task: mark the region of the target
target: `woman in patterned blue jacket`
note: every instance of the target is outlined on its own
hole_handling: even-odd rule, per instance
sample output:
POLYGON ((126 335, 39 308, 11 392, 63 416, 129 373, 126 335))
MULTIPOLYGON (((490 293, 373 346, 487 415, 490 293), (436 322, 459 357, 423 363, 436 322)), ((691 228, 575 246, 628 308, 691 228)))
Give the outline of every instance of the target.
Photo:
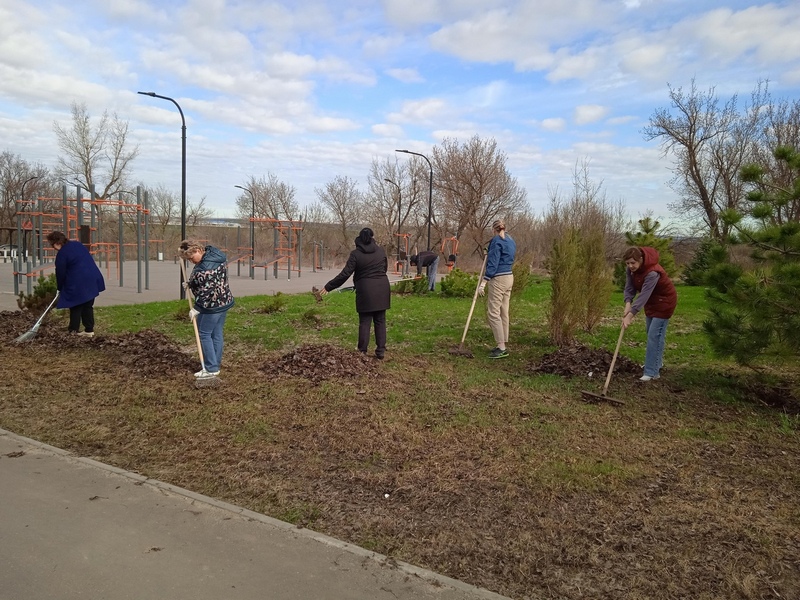
POLYGON ((190 261, 195 265, 184 286, 190 289, 195 298, 194 309, 190 310, 190 318, 196 319, 202 349, 205 368, 195 374, 196 377, 213 377, 219 375, 224 345, 223 332, 227 312, 234 304, 234 299, 229 286, 227 267, 227 257, 222 251, 211 245, 205 246, 193 240, 184 240, 180 246, 180 257, 190 261))

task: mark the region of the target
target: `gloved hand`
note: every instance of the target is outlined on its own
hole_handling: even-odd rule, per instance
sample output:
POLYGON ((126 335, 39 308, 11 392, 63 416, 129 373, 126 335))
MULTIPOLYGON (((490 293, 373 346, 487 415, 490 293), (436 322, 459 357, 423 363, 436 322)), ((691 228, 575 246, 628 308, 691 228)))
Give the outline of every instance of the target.
POLYGON ((484 296, 485 294, 486 284, 487 284, 486 280, 482 280, 478 289, 478 295, 480 296, 484 296))
POLYGON ((187 281, 183 281, 181 284, 184 290, 188 290, 189 289, 189 285, 187 281))
POLYGON ((194 321, 197 316, 197 315, 201 314, 196 309, 192 308, 191 308, 189 312, 189 316, 191 321, 194 321))
POLYGON ((323 287, 323 288, 319 290, 320 295, 322 296, 326 296, 329 292, 323 287))

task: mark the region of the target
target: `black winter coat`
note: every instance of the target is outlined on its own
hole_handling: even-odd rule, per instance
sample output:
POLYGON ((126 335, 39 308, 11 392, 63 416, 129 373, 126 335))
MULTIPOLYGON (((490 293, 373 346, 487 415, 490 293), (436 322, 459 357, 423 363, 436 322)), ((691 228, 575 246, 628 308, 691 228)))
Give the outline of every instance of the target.
POLYGON ((388 262, 384 249, 376 244, 373 237, 369 244, 364 244, 357 238, 355 242, 356 248, 350 254, 346 264, 340 273, 324 286, 328 292, 338 288, 352 275, 355 287, 356 301, 356 312, 361 313, 382 311, 390 308, 390 287, 387 274, 388 262))

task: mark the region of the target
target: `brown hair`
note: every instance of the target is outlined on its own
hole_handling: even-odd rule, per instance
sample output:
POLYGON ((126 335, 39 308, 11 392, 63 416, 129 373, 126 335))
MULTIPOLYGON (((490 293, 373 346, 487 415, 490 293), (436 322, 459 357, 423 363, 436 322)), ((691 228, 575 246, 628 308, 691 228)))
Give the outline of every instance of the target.
POLYGON ((492 229, 495 231, 500 231, 505 230, 505 224, 503 220, 499 219, 494 221, 492 225, 492 229))
POLYGON ((48 242, 51 246, 56 244, 60 244, 62 246, 68 242, 68 240, 64 233, 60 231, 53 231, 47 235, 46 238, 48 242))
POLYGON ((199 242, 195 240, 191 239, 187 239, 182 241, 179 248, 179 256, 184 259, 189 260, 192 255, 197 251, 204 253, 205 251, 205 246, 199 242))
POLYGON ((640 262, 643 260, 643 254, 639 247, 629 247, 623 255, 623 260, 626 261, 630 259, 640 262))

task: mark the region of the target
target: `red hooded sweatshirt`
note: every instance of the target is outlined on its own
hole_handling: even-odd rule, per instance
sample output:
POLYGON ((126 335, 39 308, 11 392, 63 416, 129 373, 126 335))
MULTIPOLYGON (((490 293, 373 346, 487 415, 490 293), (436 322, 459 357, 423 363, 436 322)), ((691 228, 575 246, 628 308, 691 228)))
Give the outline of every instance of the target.
MULTIPOLYGON (((668 319, 674 314, 677 303, 677 295, 674 285, 665 271, 658 263, 659 255, 656 249, 651 247, 639 247, 643 254, 642 265, 632 274, 628 268, 629 281, 632 281, 633 287, 637 293, 642 291, 647 275, 653 272, 657 272, 659 276, 656 283, 644 305, 644 309, 646 317, 668 319)), ((631 301, 632 297, 628 297, 629 290, 627 285, 625 302, 631 301)))

